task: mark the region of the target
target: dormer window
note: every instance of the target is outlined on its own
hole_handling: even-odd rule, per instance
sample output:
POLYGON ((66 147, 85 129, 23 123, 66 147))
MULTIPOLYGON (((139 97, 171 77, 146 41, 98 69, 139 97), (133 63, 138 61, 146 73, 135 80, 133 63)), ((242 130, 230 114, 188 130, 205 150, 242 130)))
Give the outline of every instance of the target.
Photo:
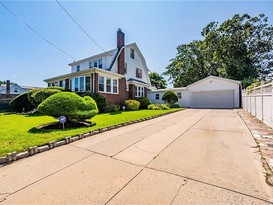
POLYGON ((130 48, 130 56, 133 60, 134 58, 134 49, 132 48, 130 48))
POLYGON ((98 60, 94 61, 94 67, 97 67, 97 61, 98 60))
POLYGON ((80 65, 77 65, 76 70, 77 72, 80 71, 80 65))
POLYGON ((136 78, 142 78, 142 70, 138 68, 136 68, 136 78))
POLYGON ((89 68, 92 68, 93 66, 93 62, 89 62, 89 68))
POLYGON ((99 62, 98 65, 99 63, 99 68, 102 68, 102 59, 99 59, 98 62, 99 62))

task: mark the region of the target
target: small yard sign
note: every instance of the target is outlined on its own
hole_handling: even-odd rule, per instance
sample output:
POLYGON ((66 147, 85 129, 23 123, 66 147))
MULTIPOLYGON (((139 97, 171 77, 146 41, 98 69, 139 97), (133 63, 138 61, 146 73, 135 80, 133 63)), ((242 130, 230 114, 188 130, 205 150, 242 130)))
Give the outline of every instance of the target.
POLYGON ((60 123, 62 123, 63 127, 64 130, 64 124, 67 120, 66 116, 61 116, 58 118, 60 123))

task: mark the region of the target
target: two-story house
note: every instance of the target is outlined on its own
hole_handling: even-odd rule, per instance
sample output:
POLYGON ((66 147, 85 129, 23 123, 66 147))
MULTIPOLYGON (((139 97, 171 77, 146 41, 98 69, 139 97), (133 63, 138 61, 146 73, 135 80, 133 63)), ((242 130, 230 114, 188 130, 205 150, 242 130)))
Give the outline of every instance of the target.
POLYGON ((108 104, 123 104, 126 99, 134 99, 140 97, 147 96, 147 89, 151 85, 148 73, 148 69, 144 58, 136 43, 125 45, 125 36, 121 29, 118 29, 117 34, 117 48, 103 53, 80 60, 69 64, 71 67, 71 73, 59 76, 58 76, 44 80, 50 86, 60 86, 75 92, 91 92, 98 93, 104 96, 108 104))

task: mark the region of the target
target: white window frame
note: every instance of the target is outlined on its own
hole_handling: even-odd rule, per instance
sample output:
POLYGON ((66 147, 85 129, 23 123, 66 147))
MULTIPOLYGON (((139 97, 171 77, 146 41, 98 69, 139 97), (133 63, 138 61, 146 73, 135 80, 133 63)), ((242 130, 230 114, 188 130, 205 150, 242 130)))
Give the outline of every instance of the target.
POLYGON ((104 93, 105 91, 105 76, 98 76, 98 92, 100 92, 104 93), (100 82, 100 78, 103 78, 103 84, 101 83, 100 82), (100 85, 103 85, 103 90, 100 90, 100 85))
POLYGON ((108 77, 110 76, 99 75, 98 78, 98 91, 100 93, 115 94, 119 94, 119 80, 116 78, 108 77), (100 77, 103 77, 104 79, 104 85, 103 83, 104 87, 103 85, 104 90, 102 91, 99 90, 99 85, 102 83, 99 83, 100 81, 99 82, 100 77), (111 90, 109 91, 111 92, 107 91, 107 83, 106 85, 107 79, 110 79, 111 90), (114 88, 113 90, 114 85, 113 83, 115 79, 117 83, 116 88, 117 86, 117 92, 114 92, 114 88))
POLYGON ((145 90, 144 86, 136 86, 135 84, 135 97, 144 97, 145 91, 145 90))
POLYGON ((89 63, 89 68, 93 68, 94 67, 94 63, 95 62, 91 61, 89 63))

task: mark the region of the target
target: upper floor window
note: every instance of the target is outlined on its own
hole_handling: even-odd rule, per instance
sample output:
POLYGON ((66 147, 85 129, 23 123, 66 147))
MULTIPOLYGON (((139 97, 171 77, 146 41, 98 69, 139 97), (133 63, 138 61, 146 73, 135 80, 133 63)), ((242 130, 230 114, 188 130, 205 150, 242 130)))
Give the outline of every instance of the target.
POLYGON ((93 66, 93 62, 89 62, 89 68, 92 68, 93 66))
POLYGON ((130 48, 130 56, 133 60, 134 58, 134 49, 132 48, 130 48))
POLYGON ((142 70, 138 68, 136 68, 136 78, 142 78, 142 70))
POLYGON ((94 61, 94 67, 97 67, 97 61, 98 60, 94 61))
POLYGON ((102 59, 99 59, 98 62, 99 66, 97 67, 102 68, 102 59))
POLYGON ((80 71, 80 65, 77 65, 76 70, 77 72, 80 71))
POLYGON ((155 97, 156 100, 159 100, 159 94, 156 94, 155 97))

